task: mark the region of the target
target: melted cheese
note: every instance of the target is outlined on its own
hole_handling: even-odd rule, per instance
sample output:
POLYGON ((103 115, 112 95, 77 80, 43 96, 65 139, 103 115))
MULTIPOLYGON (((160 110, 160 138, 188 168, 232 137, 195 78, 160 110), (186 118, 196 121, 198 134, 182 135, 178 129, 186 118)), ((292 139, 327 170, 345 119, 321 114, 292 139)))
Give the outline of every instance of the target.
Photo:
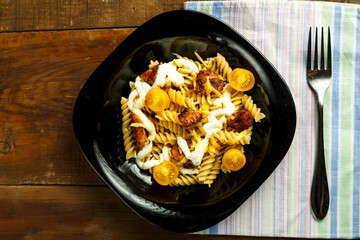
POLYGON ((170 159, 169 152, 169 148, 165 145, 162 150, 162 153, 160 155, 160 159, 161 163, 163 161, 169 161, 170 159))
POLYGON ((151 88, 151 87, 148 83, 141 81, 140 77, 137 77, 135 81, 135 85, 136 91, 138 95, 138 99, 135 101, 134 106, 135 107, 139 109, 141 109, 145 104, 145 98, 148 92, 151 88))
POLYGON ((136 159, 136 162, 139 167, 140 168, 146 170, 156 166, 160 164, 164 161, 169 161, 170 159, 169 152, 169 148, 166 146, 163 147, 162 152, 160 155, 160 160, 152 159, 145 162, 141 161, 141 159, 146 157, 146 156, 152 149, 153 144, 150 142, 137 154, 141 156, 136 159))
POLYGON ((184 67, 190 69, 193 73, 197 73, 199 70, 195 63, 193 63, 193 62, 186 59, 181 58, 176 60, 176 61, 180 62, 184 67))
POLYGON ((139 151, 136 158, 136 162, 137 164, 140 168, 145 170, 151 168, 152 166, 152 165, 151 161, 144 162, 140 161, 152 150, 152 145, 153 147, 152 141, 150 141, 139 151))
POLYGON ((162 64, 159 65, 155 80, 155 81, 152 87, 162 87, 166 84, 166 80, 168 80, 178 87, 184 84, 184 79, 182 75, 178 72, 176 67, 171 61, 170 63, 166 63, 162 64))
POLYGON ((191 169, 185 168, 181 166, 180 169, 179 169, 182 174, 187 175, 187 174, 189 175, 194 174, 198 174, 199 170, 197 168, 193 168, 191 169))

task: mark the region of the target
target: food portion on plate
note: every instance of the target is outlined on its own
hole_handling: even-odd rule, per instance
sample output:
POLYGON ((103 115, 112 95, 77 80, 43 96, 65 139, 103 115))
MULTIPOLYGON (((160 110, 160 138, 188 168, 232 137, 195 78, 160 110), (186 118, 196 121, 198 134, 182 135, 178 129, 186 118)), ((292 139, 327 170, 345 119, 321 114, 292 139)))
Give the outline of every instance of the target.
POLYGON ((170 62, 160 63, 155 59, 149 63, 149 68, 130 84, 131 91, 128 98, 121 98, 122 121, 122 130, 126 155, 126 159, 135 158, 138 168, 149 171, 159 185, 180 186, 199 184, 211 185, 221 171, 227 173, 240 170, 246 163, 243 145, 250 144, 254 123, 261 121, 266 116, 246 92, 252 89, 255 83, 254 75, 248 70, 240 68, 232 69, 226 59, 220 53, 204 60, 196 51, 193 60, 174 53, 176 58, 170 62))

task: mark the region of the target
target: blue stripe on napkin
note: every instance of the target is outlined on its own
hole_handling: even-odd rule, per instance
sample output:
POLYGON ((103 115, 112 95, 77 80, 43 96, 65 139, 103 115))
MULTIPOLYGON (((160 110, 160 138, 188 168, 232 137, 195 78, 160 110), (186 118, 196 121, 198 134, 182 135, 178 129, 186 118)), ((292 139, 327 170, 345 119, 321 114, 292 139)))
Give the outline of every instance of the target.
MULTIPOLYGON (((356 156, 360 156, 360 149, 359 145, 360 139, 360 107, 358 104, 354 109, 354 141, 353 145, 354 153, 353 151, 354 159, 354 172, 360 172, 360 163, 359 159, 356 159, 356 156)), ((359 236, 360 216, 360 210, 359 208, 360 204, 360 200, 359 202, 360 197, 359 188, 354 188, 353 191, 353 235, 359 236)), ((360 7, 357 11, 357 18, 356 51, 358 53, 360 53, 360 7)), ((360 103, 360 80, 355 81, 354 92, 354 98, 355 96, 354 102, 360 103)), ((360 77, 360 54, 356 54, 355 75, 360 77)), ((353 183, 360 183, 360 174, 354 174, 353 179, 353 183)))

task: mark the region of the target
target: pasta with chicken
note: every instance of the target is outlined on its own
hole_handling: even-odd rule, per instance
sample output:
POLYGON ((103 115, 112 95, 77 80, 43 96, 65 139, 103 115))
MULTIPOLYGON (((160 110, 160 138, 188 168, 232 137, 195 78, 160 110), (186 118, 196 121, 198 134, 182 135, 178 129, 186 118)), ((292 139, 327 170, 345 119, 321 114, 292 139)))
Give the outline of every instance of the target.
POLYGON ((134 157, 139 168, 151 172, 157 183, 166 186, 186 186, 196 184, 205 184, 209 186, 215 181, 220 172, 226 173, 240 170, 246 163, 243 145, 250 144, 253 125, 266 117, 250 96, 244 93, 254 85, 255 81, 254 75, 246 69, 232 69, 224 57, 219 53, 211 58, 203 59, 196 51, 194 60, 174 54, 175 59, 169 62, 161 63, 155 59, 148 64, 149 68, 132 82, 130 82, 131 91, 128 98, 121 98, 122 122, 122 130, 127 160, 134 157))

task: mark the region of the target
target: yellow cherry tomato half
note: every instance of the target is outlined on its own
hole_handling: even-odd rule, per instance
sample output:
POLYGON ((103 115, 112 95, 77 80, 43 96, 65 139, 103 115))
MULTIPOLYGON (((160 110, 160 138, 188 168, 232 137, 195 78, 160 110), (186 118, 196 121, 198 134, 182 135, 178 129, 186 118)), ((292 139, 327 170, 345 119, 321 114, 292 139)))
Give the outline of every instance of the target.
POLYGON ((161 185, 165 186, 170 184, 172 182, 177 178, 179 174, 179 170, 177 165, 170 161, 164 161, 153 169, 153 176, 156 181, 157 182, 161 185))
POLYGON ((255 83, 255 78, 253 74, 253 73, 248 70, 240 68, 236 68, 229 74, 229 78, 228 80, 231 87, 238 91, 247 91, 253 88, 253 87, 255 83))
POLYGON ((233 149, 228 150, 223 156, 222 161, 223 165, 229 170, 233 171, 237 171, 241 169, 245 164, 246 162, 246 158, 244 154, 241 150, 233 148, 233 149))
POLYGON ((170 99, 167 93, 167 92, 160 88, 153 88, 149 90, 145 98, 145 102, 146 106, 150 108, 151 110, 155 112, 162 111, 170 106, 170 99))

